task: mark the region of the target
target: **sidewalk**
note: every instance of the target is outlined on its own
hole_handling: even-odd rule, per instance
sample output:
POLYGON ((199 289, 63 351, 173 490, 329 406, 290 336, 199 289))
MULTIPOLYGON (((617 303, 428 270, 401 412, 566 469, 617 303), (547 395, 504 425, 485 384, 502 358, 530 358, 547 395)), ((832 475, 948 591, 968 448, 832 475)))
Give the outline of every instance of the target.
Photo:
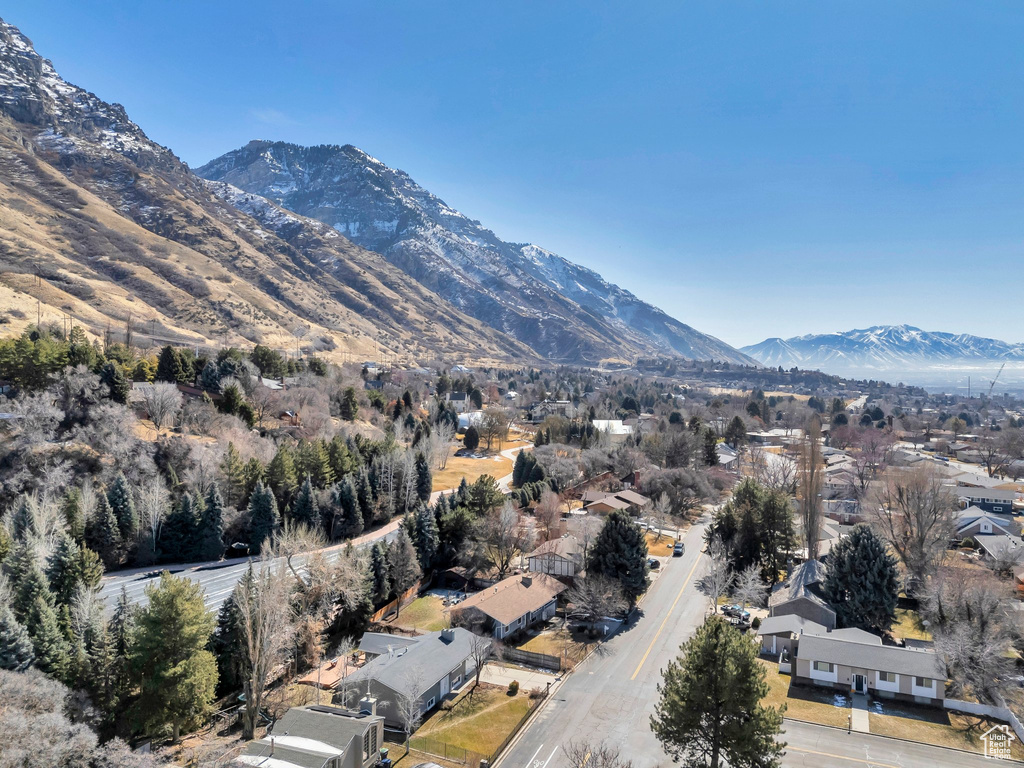
POLYGON ((866 733, 870 733, 870 729, 868 707, 868 699, 866 695, 854 693, 852 697, 851 722, 851 729, 853 732, 866 733))

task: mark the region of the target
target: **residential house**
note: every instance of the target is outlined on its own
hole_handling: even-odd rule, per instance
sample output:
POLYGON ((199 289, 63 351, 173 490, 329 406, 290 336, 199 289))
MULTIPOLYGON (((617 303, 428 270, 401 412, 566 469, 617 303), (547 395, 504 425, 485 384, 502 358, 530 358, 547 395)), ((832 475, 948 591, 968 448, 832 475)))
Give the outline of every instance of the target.
POLYGON ((379 747, 384 744, 384 718, 376 713, 376 699, 364 698, 355 711, 329 706, 307 706, 291 708, 276 722, 266 736, 248 743, 236 761, 243 764, 265 768, 369 768, 377 763, 379 747))
POLYGON ((499 582, 492 587, 474 594, 452 608, 452 621, 471 622, 479 621, 496 639, 501 640, 536 623, 551 619, 555 614, 558 595, 567 589, 566 585, 546 573, 533 572, 526 574, 512 576, 499 582))
POLYGON ((471 401, 467 392, 448 392, 447 400, 451 405, 456 413, 460 414, 464 413, 471 408, 471 401))
POLYGON ((533 423, 537 423, 542 422, 547 416, 561 416, 567 418, 574 418, 577 414, 577 408, 573 405, 572 401, 566 400, 549 400, 545 399, 532 405, 530 409, 530 418, 533 423))
MULTIPOLYGON (((460 687, 475 671, 473 656, 474 635, 464 628, 451 628, 411 638, 402 638, 400 644, 375 656, 345 679, 346 687, 351 686, 352 691, 369 691, 368 696, 389 704, 384 710, 384 718, 387 726, 402 727, 396 703, 404 696, 412 696, 419 702, 421 713, 427 713, 452 691, 460 687)), ((367 648, 380 650, 380 638, 370 638, 367 648)))
POLYGON ((955 487, 955 492, 960 502, 963 507, 976 506, 987 512, 1011 514, 1013 510, 1013 503, 1017 498, 1017 492, 1011 489, 979 488, 961 487, 955 487))
POLYGON ((793 677, 793 683, 831 687, 839 690, 942 706, 945 694, 946 671, 944 665, 933 649, 899 647, 882 645, 880 639, 873 637, 871 643, 830 634, 805 634, 800 638, 793 677))
POLYGON ((631 489, 626 489, 614 492, 601 492, 589 491, 583 494, 584 509, 589 513, 608 514, 616 510, 628 510, 633 514, 638 514, 651 503, 651 499, 631 489))
POLYGON ((784 582, 775 586, 769 597, 769 616, 796 615, 830 629, 834 629, 836 625, 836 613, 823 597, 822 584, 825 574, 825 566, 818 560, 808 560, 793 568, 784 582))
POLYGON ((484 412, 477 410, 465 411, 458 414, 458 431, 464 432, 471 426, 475 427, 479 429, 483 422, 484 412))
POLYGON ((608 436, 609 440, 612 445, 620 445, 633 435, 634 430, 633 426, 624 424, 622 420, 596 419, 591 421, 594 428, 601 433, 608 436))
POLYGON ((1024 545, 1019 536, 1011 536, 1003 534, 994 534, 992 535, 978 535, 973 537, 984 559, 993 563, 1003 564, 1024 562, 1024 545))
POLYGON ((757 631, 757 635, 761 640, 761 652, 774 656, 781 654, 792 656, 796 652, 799 638, 803 633, 816 634, 822 634, 827 631, 824 626, 796 614, 784 614, 776 616, 770 616, 763 619, 757 631))
POLYGON ((976 506, 971 506, 966 509, 961 510, 957 513, 956 532, 956 539, 961 540, 982 535, 1003 535, 1021 537, 1021 526, 1014 518, 988 512, 976 506))
POLYGON ((566 534, 560 537, 543 543, 528 555, 528 570, 532 573, 542 573, 562 579, 572 579, 584 568, 584 547, 579 538, 570 534, 566 534))

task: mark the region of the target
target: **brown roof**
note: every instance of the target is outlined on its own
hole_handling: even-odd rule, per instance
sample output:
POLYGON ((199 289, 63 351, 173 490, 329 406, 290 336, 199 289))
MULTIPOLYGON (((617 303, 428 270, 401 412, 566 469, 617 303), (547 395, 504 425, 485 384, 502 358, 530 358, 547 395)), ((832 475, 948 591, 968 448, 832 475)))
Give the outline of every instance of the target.
POLYGON ((615 497, 632 505, 639 506, 644 506, 651 502, 649 498, 633 491, 627 489, 614 494, 615 497))
POLYGON ((513 576, 467 598, 452 610, 459 612, 468 609, 474 609, 505 626, 526 614, 538 610, 547 604, 568 587, 545 573, 532 573, 528 575, 513 576))
POLYGON ((585 505, 588 509, 596 506, 603 505, 614 510, 622 510, 627 509, 632 505, 628 502, 622 500, 613 495, 608 495, 585 505))

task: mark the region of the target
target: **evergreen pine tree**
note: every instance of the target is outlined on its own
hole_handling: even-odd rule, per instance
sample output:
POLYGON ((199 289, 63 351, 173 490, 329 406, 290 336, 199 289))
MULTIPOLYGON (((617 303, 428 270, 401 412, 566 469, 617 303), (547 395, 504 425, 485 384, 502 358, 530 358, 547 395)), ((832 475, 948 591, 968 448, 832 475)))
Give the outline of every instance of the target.
POLYGON ((302 525, 312 530, 317 528, 320 522, 320 512, 311 478, 307 475, 301 486, 291 509, 291 518, 297 524, 302 525))
POLYGON ((245 464, 244 473, 244 486, 242 494, 235 503, 236 508, 241 508, 247 505, 250 496, 253 490, 259 482, 265 482, 266 472, 265 468, 258 458, 253 457, 245 464))
POLYGON ((383 540, 378 540, 371 549, 369 568, 369 574, 371 591, 374 607, 378 607, 388 602, 391 592, 391 585, 388 552, 387 546, 383 540))
POLYGON ((32 641, 26 628, 18 622, 11 610, 6 604, 0 604, 0 669, 14 671, 23 671, 29 667, 35 659, 32 641))
POLYGON ((479 445, 479 432, 475 426, 470 425, 465 432, 463 442, 465 449, 469 451, 475 451, 479 445))
POLYGON ((358 414, 358 401, 356 391, 353 387, 347 387, 343 394, 342 401, 340 407, 340 414, 342 419, 349 422, 354 421, 358 414))
POLYGON ((100 380, 107 388, 111 399, 117 403, 126 404, 131 390, 131 384, 120 365, 113 361, 107 361, 100 370, 100 380))
POLYGON ((243 576, 239 584, 226 599, 218 613, 216 629, 210 641, 210 649, 216 660, 218 672, 218 682, 217 693, 222 696, 241 688, 243 683, 240 666, 240 662, 245 653, 239 631, 238 594, 251 594, 253 574, 251 566, 243 576), (248 590, 246 585, 241 582, 249 582, 248 590))
POLYGON ((340 523, 337 535, 343 538, 352 538, 359 535, 363 531, 364 525, 364 520, 352 474, 344 475, 342 480, 336 487, 335 503, 338 508, 338 514, 340 518, 340 523))
POLYGON ((435 565, 440 544, 438 524, 433 511, 425 505, 421 504, 413 518, 412 537, 421 569, 425 572, 430 571, 435 565))
POLYGON ((212 360, 208 360, 202 370, 200 376, 200 385, 203 390, 211 392, 218 392, 220 388, 220 382, 221 378, 218 365, 212 360))
POLYGON ((737 572, 741 571, 752 565, 760 565, 762 553, 760 531, 759 510, 750 506, 744 506, 739 512, 738 526, 732 550, 732 565, 737 572))
POLYGON ((264 543, 275 535, 280 525, 280 517, 277 502, 272 491, 259 482, 251 495, 248 507, 248 512, 250 519, 250 541, 252 551, 258 554, 262 549, 264 543))
POLYGON ((133 540, 137 535, 139 527, 139 521, 131 488, 124 474, 119 472, 107 493, 107 498, 116 520, 122 541, 127 542, 133 540))
POLYGON ((703 459, 706 466, 710 467, 717 466, 719 462, 717 447, 718 439, 716 434, 712 428, 706 428, 703 433, 703 459))
POLYGON ((46 577, 31 546, 27 544, 16 544, 9 563, 13 586, 13 597, 11 606, 16 618, 28 628, 31 634, 34 630, 31 621, 31 611, 38 597, 52 607, 55 605, 55 600, 46 577))
POLYGON ((43 596, 37 594, 26 618, 26 625, 32 640, 37 666, 43 671, 59 680, 67 680, 71 661, 70 646, 62 630, 52 603, 45 600, 43 596))
POLYGON ((48 559, 46 574, 52 591, 58 604, 69 604, 74 596, 80 583, 81 553, 80 548, 70 536, 63 532, 59 532, 54 543, 51 555, 48 559))
POLYGON ((138 614, 130 651, 131 666, 142 692, 133 710, 140 725, 147 730, 170 724, 174 741, 178 740, 181 728, 198 723, 209 711, 214 698, 217 680, 216 660, 207 648, 215 626, 215 616, 205 607, 202 588, 198 583, 183 577, 175 577, 166 571, 161 574, 159 582, 146 588, 148 603, 138 614))
POLYGON ((526 451, 519 451, 516 457, 513 470, 512 485, 519 488, 523 483, 523 473, 526 462, 526 451))
POLYGON ((288 505, 298 487, 298 482, 293 454, 291 450, 286 444, 281 444, 266 470, 266 482, 276 498, 278 506, 283 507, 288 505))
POLYGON ((76 542, 82 543, 84 539, 85 523, 82 507, 81 491, 74 487, 66 495, 62 504, 62 513, 69 533, 76 542))
POLYGON ((224 505, 217 483, 212 483, 206 495, 204 507, 200 519, 199 542, 199 560, 219 560, 224 553, 224 505))
POLYGON ((765 669, 758 661, 756 646, 719 616, 711 616, 681 648, 681 656, 669 663, 663 674, 663 683, 658 686, 659 700, 650 721, 651 730, 674 761, 704 768, 719 768, 726 765, 736 768, 778 768, 785 744, 777 740, 783 722, 783 709, 765 706, 762 702, 769 692, 765 669))
POLYGON ((30 536, 38 534, 33 506, 28 496, 23 495, 20 499, 13 516, 11 530, 12 537, 15 541, 22 542, 27 541, 30 536))
POLYGON ((648 551, 644 533, 624 510, 616 510, 609 515, 590 551, 587 563, 588 573, 607 577, 618 581, 626 598, 633 605, 646 588, 648 572, 648 551))
POLYGON ((355 483, 358 503, 359 508, 362 514, 363 524, 363 530, 367 530, 372 526, 374 518, 375 500, 366 466, 364 464, 360 469, 357 475, 355 483))
POLYGON ((199 510, 191 493, 184 493, 161 526, 159 538, 159 547, 162 559, 167 562, 193 562, 199 558, 200 526, 199 510))
POLYGON ((120 529, 116 518, 105 494, 97 494, 97 505, 92 517, 87 523, 85 533, 85 538, 87 546, 99 555, 104 564, 108 568, 116 567, 120 562, 121 552, 121 540, 120 529))
POLYGON ((244 395, 237 384, 232 383, 224 388, 221 398, 217 403, 217 409, 224 413, 231 415, 238 415, 240 410, 241 406, 245 401, 244 395))
POLYGON ((190 366, 186 366, 184 359, 178 350, 168 345, 163 348, 159 357, 156 374, 156 380, 172 383, 188 383, 191 377, 190 366))
POLYGON ((898 571, 895 558, 890 554, 884 541, 867 526, 862 524, 856 526, 832 548, 825 559, 826 573, 823 585, 824 596, 834 608, 840 626, 871 630, 888 631, 894 621, 899 589, 898 571))
POLYGON ((225 479, 225 501, 232 506, 238 505, 245 491, 245 480, 246 466, 242 461, 239 453, 233 442, 229 442, 220 467, 225 479))
POLYGON ((432 479, 430 466, 425 456, 421 453, 417 453, 415 462, 417 497, 421 503, 428 503, 432 490, 432 479))

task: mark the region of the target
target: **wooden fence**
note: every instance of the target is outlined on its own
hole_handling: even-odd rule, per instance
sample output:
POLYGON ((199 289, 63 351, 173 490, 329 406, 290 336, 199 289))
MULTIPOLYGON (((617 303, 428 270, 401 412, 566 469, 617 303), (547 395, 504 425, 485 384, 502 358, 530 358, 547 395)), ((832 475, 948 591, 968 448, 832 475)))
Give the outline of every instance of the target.
POLYGON ((400 600, 403 606, 416 599, 421 588, 421 582, 417 582, 414 586, 411 587, 398 598, 389 602, 374 613, 370 620, 371 623, 380 621, 397 609, 400 600))
POLYGON ((543 669, 547 669, 553 671, 560 671, 563 667, 563 661, 561 657, 533 652, 510 647, 505 647, 501 653, 502 657, 507 661, 518 663, 543 669))

